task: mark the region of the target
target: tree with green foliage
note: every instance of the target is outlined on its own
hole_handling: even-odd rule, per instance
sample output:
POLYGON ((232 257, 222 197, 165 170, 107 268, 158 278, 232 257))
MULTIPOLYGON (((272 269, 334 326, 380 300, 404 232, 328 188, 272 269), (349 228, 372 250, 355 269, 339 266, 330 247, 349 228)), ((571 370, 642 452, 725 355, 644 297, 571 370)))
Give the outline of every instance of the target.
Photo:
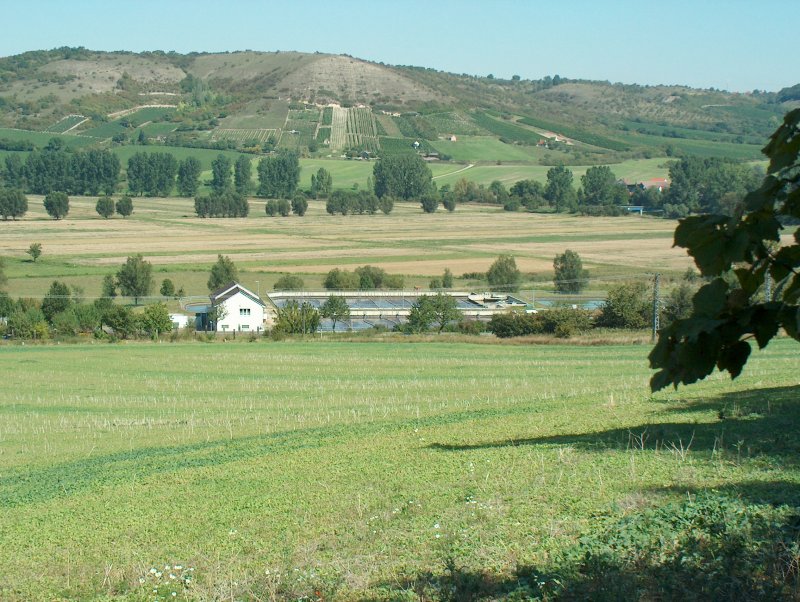
POLYGON ((69 210, 69 198, 65 192, 55 191, 46 195, 44 201, 44 206, 48 214, 56 220, 60 220, 68 214, 69 210))
POLYGON ((278 308, 277 313, 277 318, 274 331, 280 334, 313 334, 319 329, 320 319, 320 313, 312 306, 306 302, 299 304, 294 300, 289 300, 282 308, 278 308))
POLYGON ((288 217, 291 211, 291 205, 289 201, 285 199, 279 199, 277 202, 277 210, 279 214, 283 217, 288 217))
POLYGON ((32 261, 35 263, 42 254, 42 244, 37 242, 31 243, 26 253, 30 256, 32 261))
POLYGON ((350 309, 344 297, 334 295, 330 295, 320 308, 320 313, 321 317, 332 321, 332 330, 335 332, 336 323, 348 320, 350 316, 350 309))
POLYGON ((540 181, 527 179, 516 182, 511 188, 509 192, 510 196, 519 199, 521 204, 531 211, 537 210, 546 204, 545 193, 545 188, 540 181))
POLYGON ((127 195, 123 195, 120 199, 118 199, 115 206, 116 212, 124 218, 130 216, 133 212, 133 203, 131 197, 127 195))
POLYGON ((307 210, 308 206, 308 201, 304 194, 300 192, 297 192, 292 199, 291 206, 292 212, 296 215, 300 216, 304 216, 307 210))
POLYGON ((650 316, 652 309, 652 304, 648 296, 648 287, 640 281, 617 284, 609 288, 606 299, 601 308, 600 314, 597 320, 597 325, 602 327, 639 329, 647 327, 650 322, 650 316))
POLYGON ((442 204, 447 211, 451 213, 455 211, 456 207, 456 200, 452 194, 445 194, 442 198, 442 204))
POLYGON ((288 199, 293 197, 300 180, 300 167, 298 154, 291 152, 283 152, 276 155, 262 158, 259 162, 257 168, 259 183, 257 194, 261 197, 270 198, 284 198, 288 199))
POLYGON ((333 189, 333 179, 331 174, 326 169, 321 167, 318 170, 316 174, 312 174, 311 179, 311 194, 313 198, 328 197, 333 189))
POLYGON ((272 217, 276 217, 278 214, 278 202, 274 199, 269 199, 265 204, 265 212, 267 216, 272 217))
POLYGON ((211 187, 213 191, 219 194, 231 188, 231 162, 229 158, 223 154, 219 154, 212 162, 212 176, 211 187))
POLYGON ((234 165, 234 186, 236 191, 240 194, 247 196, 251 192, 252 186, 251 177, 252 179, 252 171, 251 158, 246 155, 239 155, 234 165))
POLYGON ((5 222, 10 217, 15 220, 19 217, 23 217, 28 209, 28 200, 24 193, 19 189, 8 189, 0 188, 0 214, 5 222))
POLYGON ((0 290, 4 289, 8 282, 8 279, 5 270, 6 265, 4 257, 0 257, 0 290))
POLYGON ((422 296, 430 306, 430 312, 433 318, 432 322, 438 325, 438 333, 441 333, 445 326, 452 322, 457 322, 463 319, 463 313, 458 309, 458 305, 455 297, 440 292, 434 296, 422 296))
POLYGON ((763 173, 760 169, 728 159, 717 158, 686 157, 678 161, 672 162, 669 169, 670 185, 665 194, 664 203, 670 215, 683 214, 694 212, 734 214, 736 207, 744 198, 747 193, 757 188, 763 173))
POLYGON ((10 153, 4 158, 5 169, 3 172, 4 185, 9 189, 25 190, 27 186, 25 165, 19 155, 19 153, 10 153))
POLYGON ((133 297, 135 305, 138 305, 139 299, 149 294, 153 287, 152 268, 152 264, 144 259, 141 254, 137 254, 126 259, 126 263, 120 268, 116 274, 116 283, 123 295, 129 297, 133 297))
POLYGON ((496 203, 501 205, 505 203, 509 196, 509 194, 502 182, 495 180, 490 183, 488 190, 493 196, 496 203))
POLYGON ((101 297, 111 299, 117 296, 117 285, 116 280, 114 276, 110 274, 106 274, 103 279, 101 289, 101 297))
POLYGON ((390 195, 385 195, 379 199, 379 207, 382 213, 386 215, 390 214, 392 212, 394 205, 394 198, 390 195))
POLYGON ((557 212, 568 211, 574 209, 577 199, 575 190, 573 186, 573 173, 567 168, 562 165, 550 168, 547 173, 547 183, 544 192, 544 197, 557 212))
POLYGON ((304 282, 300 276, 289 274, 284 274, 277 280, 273 286, 273 289, 277 291, 296 291, 304 289, 304 282))
POLYGON ((178 164, 174 156, 170 153, 155 152, 155 153, 138 152, 129 158, 127 172, 128 190, 135 195, 158 196, 169 196, 174 187, 178 164))
POLYGON ((219 254, 216 263, 212 266, 210 276, 207 285, 209 291, 214 291, 222 287, 238 280, 238 271, 235 265, 229 257, 219 254))
POLYGON ((449 289, 453 288, 453 274, 449 268, 445 268, 442 278, 441 283, 442 281, 442 288, 449 289))
POLYGON ((98 198, 96 205, 96 212, 101 216, 106 219, 114 215, 115 210, 115 206, 114 202, 112 198, 108 196, 98 198))
POLYGON ((428 213, 433 213, 437 210, 439 203, 439 199, 437 195, 433 194, 424 194, 420 200, 421 205, 423 212, 428 213))
POLYGON ((715 368, 726 371, 734 378, 742 372, 751 352, 750 339, 754 339, 759 348, 764 348, 781 328, 791 337, 800 342, 800 229, 797 225, 800 215, 800 108, 786 114, 783 123, 772 136, 764 151, 770 161, 766 176, 759 188, 745 196, 742 215, 729 216, 716 214, 692 216, 681 220, 675 232, 675 245, 688 249, 703 277, 712 280, 695 292, 691 316, 676 320, 660 332, 658 342, 649 356, 651 367, 658 370, 649 382, 654 391, 670 385, 691 384, 709 375, 715 368), (793 242, 781 244, 781 230, 790 225, 794 227, 793 242), (775 286, 770 299, 763 299, 763 287, 768 273, 775 286), (735 284, 723 278, 734 266, 735 284))
POLYGON ((324 281, 324 286, 326 290, 357 290, 360 286, 360 278, 358 274, 346 270, 342 270, 338 268, 334 268, 328 272, 324 281))
POLYGON ((136 317, 130 308, 122 305, 111 305, 103 314, 101 318, 101 324, 107 326, 113 331, 115 336, 126 339, 137 332, 137 322, 136 317))
POLYGON ((692 309, 692 297, 695 291, 693 287, 687 282, 681 282, 678 286, 674 287, 665 298, 663 312, 663 324, 668 325, 679 319, 685 319, 690 317, 692 309))
POLYGON ((47 293, 42 301, 41 310, 45 317, 48 323, 52 323, 54 315, 64 311, 69 308, 72 302, 70 289, 67 285, 59 281, 53 281, 47 293))
POLYGON ((44 315, 39 307, 35 306, 26 307, 18 305, 8 316, 7 325, 8 331, 13 334, 16 338, 25 339, 47 339, 49 335, 49 327, 44 315))
POLYGON ((554 270, 554 282, 555 290, 560 293, 575 294, 580 293, 588 284, 589 272, 583 268, 582 261, 578 253, 567 249, 563 254, 556 255, 553 262, 554 270))
POLYGON ((522 277, 521 273, 517 267, 514 257, 509 254, 501 254, 490 267, 486 275, 488 282, 493 289, 505 292, 512 292, 517 291, 522 277))
POLYGON ((412 332, 420 333, 429 330, 435 319, 432 306, 429 302, 429 297, 426 295, 422 295, 411 306, 407 323, 407 328, 412 332))
POLYGON ((160 294, 165 297, 173 297, 175 294, 175 287, 173 282, 170 278, 166 278, 162 280, 160 290, 160 294))
POLYGON ((628 192, 624 184, 620 184, 612 170, 607 166, 593 166, 588 168, 586 172, 581 178, 582 187, 579 192, 578 201, 580 205, 599 205, 612 206, 626 204, 628 200, 628 192))
POLYGON ((177 187, 179 195, 186 197, 193 197, 197 194, 200 184, 200 178, 202 171, 202 164, 197 158, 190 156, 179 163, 177 177, 177 187))
POLYGON ((213 192, 207 196, 199 196, 195 198, 195 212, 200 217, 237 217, 241 218, 246 217, 249 213, 249 203, 246 196, 231 189, 220 192, 213 192))
POLYGON ((163 333, 168 333, 172 331, 173 326, 167 306, 163 303, 159 302, 145 307, 141 320, 141 327, 146 332, 155 340, 163 333))
POLYGON ((422 195, 430 191, 433 183, 431 170, 424 160, 415 153, 403 153, 385 157, 375 163, 373 170, 374 191, 378 198, 382 198, 386 195, 408 200, 422 197, 422 195))

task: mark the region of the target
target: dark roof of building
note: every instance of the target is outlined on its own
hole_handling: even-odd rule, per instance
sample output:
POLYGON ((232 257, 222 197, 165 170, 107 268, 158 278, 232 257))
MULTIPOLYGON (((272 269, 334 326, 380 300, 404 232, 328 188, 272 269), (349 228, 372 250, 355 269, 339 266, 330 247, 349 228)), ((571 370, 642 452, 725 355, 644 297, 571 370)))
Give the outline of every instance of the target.
POLYGON ((267 306, 256 294, 236 282, 232 282, 214 291, 209 295, 213 306, 223 302, 239 293, 240 293, 262 306, 267 306))

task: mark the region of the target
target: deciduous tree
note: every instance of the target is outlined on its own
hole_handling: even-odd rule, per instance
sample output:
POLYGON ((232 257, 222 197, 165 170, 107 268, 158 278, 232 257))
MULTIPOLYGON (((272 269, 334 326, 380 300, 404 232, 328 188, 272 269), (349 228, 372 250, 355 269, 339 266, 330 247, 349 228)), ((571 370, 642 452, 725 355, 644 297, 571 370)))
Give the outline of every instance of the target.
POLYGON ((246 155, 239 155, 234 165, 234 185, 237 192, 245 196, 249 195, 252 188, 252 184, 251 180, 252 174, 251 158, 246 155))
POLYGON ((124 195, 117 201, 115 206, 116 212, 124 218, 130 216, 133 212, 133 203, 131 197, 127 195, 124 195))
POLYGON ((389 195, 399 198, 406 199, 420 198, 432 188, 432 174, 429 167, 422 158, 413 153, 403 153, 397 155, 385 157, 376 163, 373 169, 374 192, 380 198, 389 195))
POLYGON ((65 192, 56 191, 46 195, 44 201, 44 206, 48 214, 56 220, 60 220, 68 214, 69 210, 69 198, 65 192))
POLYGON ((751 351, 750 340, 754 339, 760 349, 765 347, 781 328, 795 340, 800 340, 800 228, 796 225, 800 219, 800 108, 788 113, 764 150, 770 161, 766 176, 760 187, 746 196, 744 202, 745 213, 741 216, 709 215, 694 216, 681 220, 675 232, 675 244, 687 249, 703 276, 713 279, 699 289, 693 298, 691 317, 676 320, 659 333, 659 340, 649 356, 651 367, 658 370, 651 379, 651 388, 656 391, 669 385, 689 384, 706 377, 715 368, 726 371, 734 378, 742 372, 751 351), (771 299, 763 299, 763 286, 767 273, 773 281, 775 293, 771 299), (780 245, 784 223, 794 226, 793 242, 780 245), (722 276, 734 267, 735 287, 722 276))
POLYGON ((198 191, 200 183, 200 176, 202 172, 202 166, 199 160, 191 155, 179 163, 177 175, 177 184, 178 192, 181 196, 188 197, 194 197, 198 191))
POLYGON ((554 259, 554 285, 557 292, 576 294, 581 292, 588 284, 589 272, 583 268, 582 261, 578 253, 567 249, 563 254, 557 255, 554 259))
POLYGON ((28 200, 24 193, 19 189, 4 189, 0 188, 0 213, 5 221, 10 217, 15 220, 19 217, 24 216, 28 209, 28 200))
POLYGON ((152 269, 152 264, 145 260, 141 254, 128 257, 125 264, 119 269, 116 275, 116 283, 123 295, 134 298, 134 303, 138 306, 139 299, 149 294, 153 288, 152 269))
POLYGON ((549 169, 547 173, 547 182, 544 193, 544 196, 547 200, 554 208, 556 212, 569 211, 575 207, 576 199, 576 194, 573 185, 573 173, 567 168, 562 165, 549 169))
POLYGON ((42 244, 37 242, 31 243, 26 253, 31 256, 32 261, 35 263, 42 254, 42 244))
POLYGON ((349 319, 350 315, 350 310, 344 297, 334 295, 330 295, 320 308, 320 314, 322 318, 326 318, 332 320, 332 328, 335 332, 336 323, 349 319))
POLYGON ((96 205, 96 210, 98 214, 106 219, 110 217, 114 214, 115 210, 115 206, 114 202, 112 198, 107 196, 98 198, 96 205))
POLYGON ((521 273, 517 267, 514 257, 509 254, 501 254, 490 267, 486 275, 488 281, 493 289, 506 292, 513 292, 518 290, 521 279, 521 273))
POLYGON ((212 266, 210 276, 207 285, 209 291, 214 291, 223 286, 238 280, 238 271, 235 265, 229 257, 219 254, 216 263, 212 266))

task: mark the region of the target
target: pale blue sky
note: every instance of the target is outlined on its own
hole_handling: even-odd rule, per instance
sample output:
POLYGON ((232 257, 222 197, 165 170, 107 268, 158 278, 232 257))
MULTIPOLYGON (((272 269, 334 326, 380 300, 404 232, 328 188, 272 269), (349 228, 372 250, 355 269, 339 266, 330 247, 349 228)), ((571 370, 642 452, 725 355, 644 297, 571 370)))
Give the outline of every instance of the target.
POLYGON ((63 46, 80 46, 100 50, 171 50, 180 51, 289 50, 343 53, 378 62, 421 66, 459 73, 537 78, 549 75, 645 84, 679 84, 742 91, 757 89, 777 90, 800 82, 800 46, 797 26, 798 0, 679 0, 658 2, 646 0, 554 0, 544 1, 369 0, 285 1, 245 0, 3 0, 0 15, 0 56, 63 46))

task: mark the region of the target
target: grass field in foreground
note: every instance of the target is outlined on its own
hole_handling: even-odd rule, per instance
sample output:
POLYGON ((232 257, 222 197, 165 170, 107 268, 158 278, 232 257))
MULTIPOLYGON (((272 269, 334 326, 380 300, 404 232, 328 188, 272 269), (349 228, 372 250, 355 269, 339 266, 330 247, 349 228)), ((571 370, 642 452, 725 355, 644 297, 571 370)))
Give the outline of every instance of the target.
POLYGON ((798 501, 797 441, 789 436, 798 426, 797 343, 781 340, 755 356, 736 383, 718 375, 694 387, 652 395, 647 390, 646 346, 599 347, 317 342, 298 343, 160 344, 0 347, 0 563, 0 598, 7 600, 58 599, 152 599, 154 583, 166 599, 249 599, 415 599, 413 589, 446 573, 448 563, 487 575, 506 575, 527 564, 547 569, 557 556, 595 525, 598 513, 624 515, 710 489, 772 501, 798 501), (167 576, 193 575, 190 589, 167 576))

